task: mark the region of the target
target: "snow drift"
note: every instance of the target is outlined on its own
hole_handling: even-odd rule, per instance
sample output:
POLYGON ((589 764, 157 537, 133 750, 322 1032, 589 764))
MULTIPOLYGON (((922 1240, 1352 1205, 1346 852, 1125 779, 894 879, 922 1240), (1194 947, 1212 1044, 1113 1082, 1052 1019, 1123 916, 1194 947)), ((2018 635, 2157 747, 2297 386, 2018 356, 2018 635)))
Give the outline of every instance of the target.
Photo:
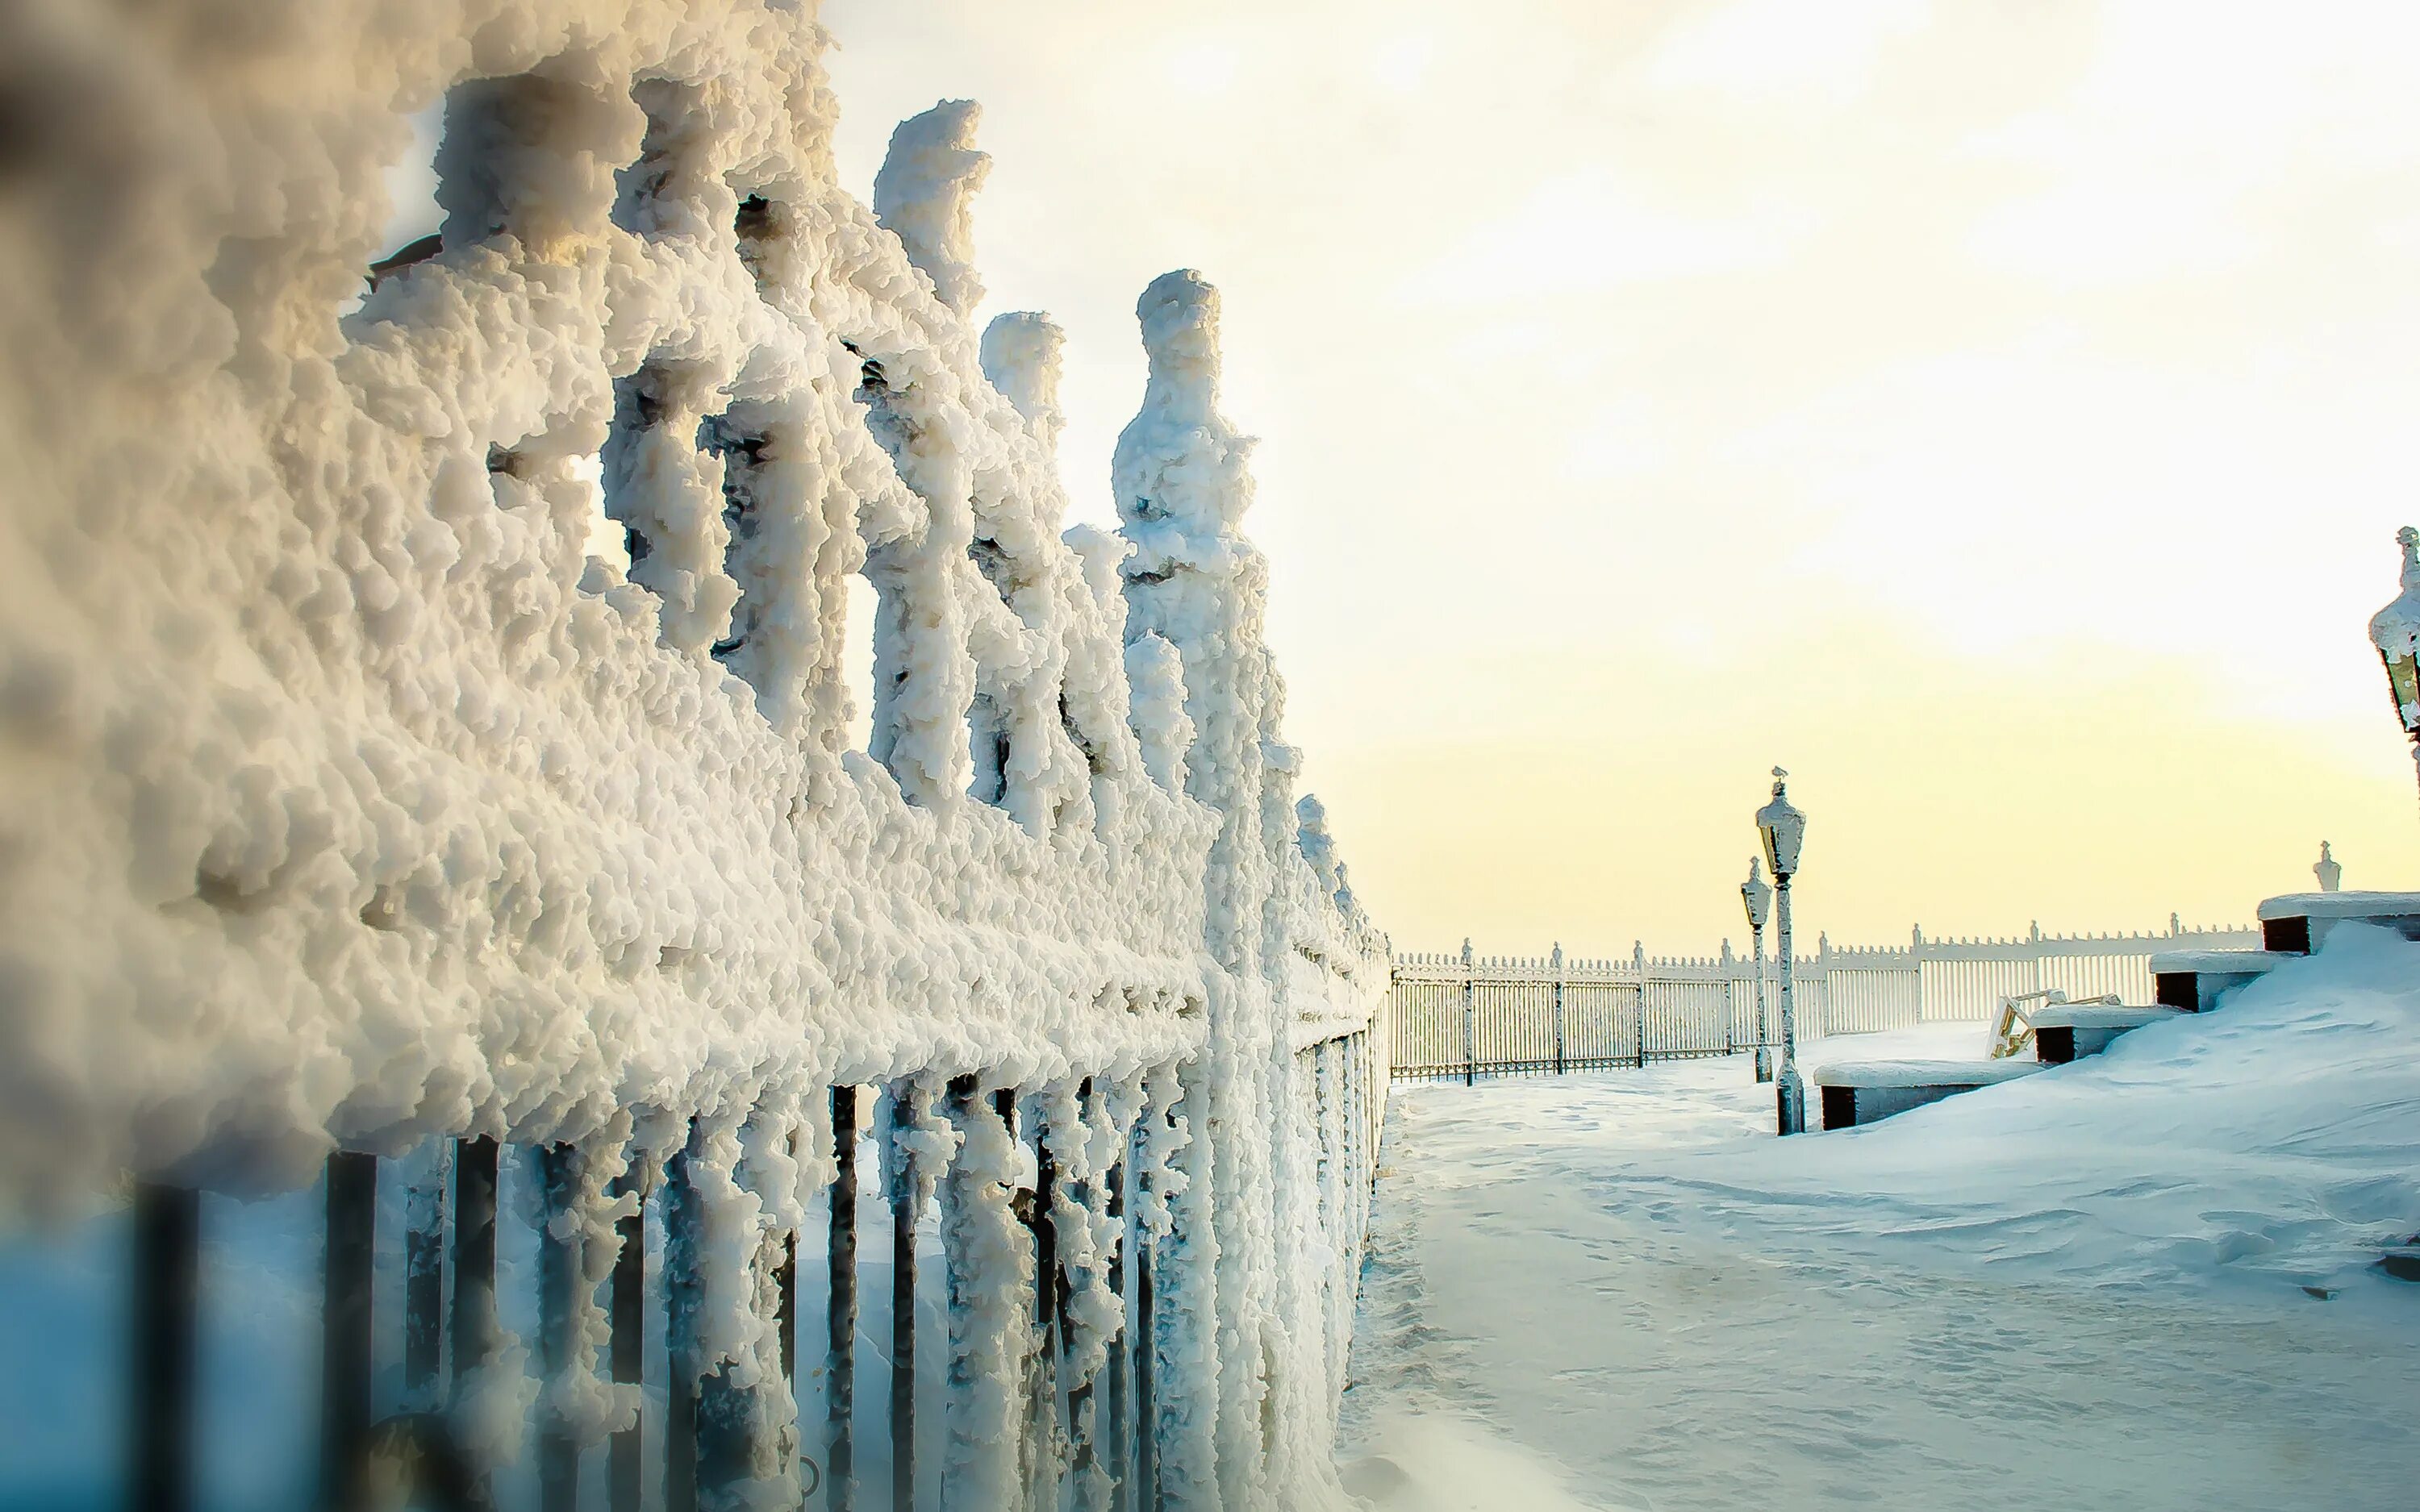
MULTIPOLYGON (((1854 1130, 1775 1140, 1772 1094, 1738 1060, 1681 1062, 1547 1081, 1414 1088, 1398 1095, 1347 1402, 1348 1479, 1387 1507, 1494 1504, 1475 1487, 1536 1482, 1535 1504, 1656 1508, 2127 1509, 2216 1506, 2406 1508, 2420 1458, 2403 1407, 2420 1323, 2413 1288, 2374 1267, 2381 1249, 2420 1229, 2420 944, 2350 926, 2203 1013, 2137 1028, 2101 1056, 1961 1095, 1854 1130)), ((1890 1056, 1930 1048, 1973 1057, 1985 1031, 1971 1024, 1904 1032, 1890 1056)), ((1817 1046, 1813 1058, 1871 1056, 1847 1036, 1817 1046)))

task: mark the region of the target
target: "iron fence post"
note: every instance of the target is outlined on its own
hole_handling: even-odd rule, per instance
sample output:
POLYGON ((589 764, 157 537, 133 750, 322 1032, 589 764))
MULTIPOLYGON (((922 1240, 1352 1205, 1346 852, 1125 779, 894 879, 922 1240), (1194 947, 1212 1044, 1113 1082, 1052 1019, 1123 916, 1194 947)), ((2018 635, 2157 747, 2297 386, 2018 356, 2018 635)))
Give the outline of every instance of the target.
POLYGON ((892 1339, 891 1390, 891 1427, 892 1460, 892 1502, 894 1512, 914 1512, 916 1248, 918 1178, 914 1152, 904 1137, 919 1121, 920 1090, 912 1079, 901 1082, 892 1103, 892 1339))
POLYGON ((1471 942, 1466 936, 1461 954, 1463 976, 1463 1014, 1466 1087, 1475 1085, 1476 1055, 1475 1031, 1475 978, 1471 942))
POLYGON ((1637 1067, 1643 1070, 1647 1060, 1648 976, 1642 942, 1634 942, 1634 966, 1637 986, 1637 1010, 1636 1023, 1635 1058, 1637 1067))
MULTIPOLYGON (((609 1368, 613 1382, 637 1387, 643 1382, 646 1265, 645 1243, 645 1206, 651 1183, 649 1170, 636 1164, 613 1181, 611 1195, 632 1198, 632 1209, 616 1219, 617 1250, 610 1284, 609 1368)), ((608 1452, 609 1504, 613 1512, 640 1512, 644 1502, 644 1428, 639 1422, 612 1435, 608 1452)))
POLYGON ((858 1093, 854 1086, 832 1088, 830 1094, 830 1116, 835 1146, 836 1173, 830 1189, 828 1241, 829 1280, 827 1366, 827 1505, 830 1512, 850 1512, 853 1491, 854 1344, 858 1311, 856 1266, 858 1180, 856 1165, 858 1093))
MULTIPOLYGON (((582 1241, 569 1235, 582 1186, 582 1158, 574 1147, 553 1144, 538 1151, 546 1222, 540 1232, 538 1353, 543 1377, 552 1384, 572 1369, 582 1327, 581 1289, 585 1280, 582 1241)), ((548 1408, 538 1431, 538 1471, 541 1512, 575 1512, 579 1499, 580 1444, 558 1412, 548 1408)))
POLYGON ((1552 987, 1552 1007, 1555 1070, 1559 1075, 1566 1072, 1565 1003, 1565 968, 1563 952, 1559 941, 1554 944, 1551 958, 1554 978, 1552 987))
POLYGON ((412 1188, 408 1200, 409 1225, 406 1237, 405 1356, 405 1389, 414 1411, 434 1411, 438 1404, 438 1382, 442 1364, 445 1274, 445 1227, 450 1205, 446 1198, 452 1165, 451 1143, 438 1140, 429 1165, 412 1188))
POLYGON ((132 1272, 134 1317, 131 1377, 132 1458, 129 1504, 134 1512, 184 1512, 194 1504, 194 1390, 195 1371, 200 1203, 198 1191, 138 1180, 132 1196, 132 1272))
POLYGON ((378 1157, 364 1152, 339 1151, 328 1157, 325 1177, 325 1248, 323 1264, 320 1497, 331 1509, 348 1508, 356 1501, 370 1427, 373 1347, 373 1273, 375 1257, 378 1157))

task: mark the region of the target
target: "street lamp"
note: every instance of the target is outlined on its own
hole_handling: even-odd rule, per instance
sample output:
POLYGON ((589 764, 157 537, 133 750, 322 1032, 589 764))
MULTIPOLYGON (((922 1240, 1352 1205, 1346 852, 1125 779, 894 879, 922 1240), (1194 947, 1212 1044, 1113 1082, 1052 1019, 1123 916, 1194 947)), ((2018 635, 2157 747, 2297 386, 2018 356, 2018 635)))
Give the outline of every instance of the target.
POLYGON ((1792 980, 1791 891, 1792 876, 1798 868, 1807 818, 1786 796, 1786 770, 1776 766, 1772 799, 1757 812, 1756 821, 1777 892, 1777 945, 1782 1055, 1776 1095, 1779 1134, 1790 1135, 1805 1131, 1804 1091, 1795 1061, 1792 980))
POLYGON ((1773 887, 1762 879, 1760 861, 1752 856, 1749 873, 1740 890, 1751 931, 1756 1030, 1758 1039, 1755 1053, 1755 1079, 1759 1085, 1772 1080, 1773 1072, 1770 1051, 1771 1036, 1767 1016, 1761 952, 1761 933, 1767 922, 1773 897, 1773 887))
POLYGON ((2397 540, 2403 549, 2400 594, 2370 620, 2369 634, 2384 663, 2399 723, 2408 738, 2413 742, 2415 763, 2420 763, 2420 532, 2407 526, 2397 532, 2397 540))

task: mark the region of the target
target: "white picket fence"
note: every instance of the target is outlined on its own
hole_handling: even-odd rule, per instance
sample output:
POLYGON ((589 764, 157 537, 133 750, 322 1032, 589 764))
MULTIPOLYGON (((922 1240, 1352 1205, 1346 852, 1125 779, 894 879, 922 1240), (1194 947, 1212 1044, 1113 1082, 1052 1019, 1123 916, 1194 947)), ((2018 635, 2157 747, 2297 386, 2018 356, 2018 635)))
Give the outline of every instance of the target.
MULTIPOLYGON (((1760 1042, 1754 965, 1725 944, 1714 958, 1650 958, 1641 947, 1621 958, 1515 957, 1413 953, 1395 956, 1389 1012, 1394 1079, 1521 1075, 1740 1052, 1760 1042)), ((1793 960, 1793 995, 1800 1038, 1873 1032, 1935 1020, 1983 1020, 2003 997, 2057 988, 2077 1000, 2113 993, 2130 1004, 2152 1001, 2151 956, 2165 950, 2257 949, 2257 928, 2183 928, 2174 918, 2165 933, 1967 939, 1928 939, 1916 929, 1906 946, 1836 948, 1820 935, 1817 949, 1793 960)), ((1767 1041, 1778 1034, 1777 961, 1764 959, 1767 1041)))

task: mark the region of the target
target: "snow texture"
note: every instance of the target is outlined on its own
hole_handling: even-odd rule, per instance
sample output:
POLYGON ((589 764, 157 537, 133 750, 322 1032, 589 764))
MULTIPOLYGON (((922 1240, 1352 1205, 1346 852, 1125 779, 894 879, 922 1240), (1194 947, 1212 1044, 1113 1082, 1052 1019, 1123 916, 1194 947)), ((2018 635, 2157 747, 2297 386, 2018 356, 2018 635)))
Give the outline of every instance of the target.
MULTIPOLYGON (((2420 1227, 2412 1117, 2420 1095, 2420 947, 2363 925, 2345 925, 2316 957, 2289 962, 2206 1013, 2179 1015, 2127 1033, 2101 1056, 1947 1099, 1859 1129, 1775 1140, 1772 1094, 1737 1059, 1683 1062, 1556 1080, 1412 1088, 1397 1097, 1347 1405, 1348 1484, 1387 1512, 1479 1505, 2114 1512, 2206 1506, 2401 1510, 2420 1468, 2406 1403, 2419 1323, 2410 1289, 2372 1262, 2420 1227)), ((1915 1053, 1931 1044, 1972 1055, 1972 1024, 1826 1041, 1809 1059, 1915 1053)))
POLYGON ((1840 1060, 1815 1068, 1807 1078, 1811 1085, 1890 1088, 1907 1088, 1947 1086, 1977 1087, 2014 1080, 2046 1069, 2038 1061, 2007 1057, 2003 1059, 1840 1060))
POLYGON ((2318 919, 2420 918, 2420 892, 2338 891, 2278 895, 2265 900, 2258 905, 2257 916, 2263 921, 2278 918, 2300 918, 2318 919))
MULTIPOLYGON (((11 494, 0 538, 0 1211, 88 1209, 129 1169, 241 1196, 295 1190, 334 1147, 396 1154, 447 1135, 576 1150, 550 1226, 589 1279, 611 1266, 615 1174, 678 1170, 681 1233, 705 1288, 682 1316, 683 1367, 752 1391, 772 1359, 764 1300, 771 1253, 832 1167, 815 1110, 829 1085, 916 1083, 916 1180, 973 1242, 997 1227, 998 1133, 944 1106, 952 1075, 1048 1098, 1055 1141, 1086 1077, 1103 1112, 1084 1149, 1136 1143, 1131 1208, 1160 1237, 1163 1460, 1172 1507, 1313 1504, 1331 1494, 1332 1340, 1289 1319, 1352 1244, 1315 1174, 1326 1113, 1295 1094, 1296 1049, 1344 1033, 1371 1058, 1387 949, 1346 888, 1314 807, 1297 815, 1280 682, 1260 638, 1266 565, 1241 534, 1250 445, 1217 412, 1217 293, 1189 270, 1156 281, 1139 306, 1152 378, 1113 464, 1123 529, 1062 531, 1056 329, 1031 314, 971 329, 975 106, 947 101, 900 127, 869 208, 838 186, 814 7, 772 0, 345 0, 267 8, 178 0, 135 10, 36 0, 0 10, 13 140, 0 187, 0 455, 11 494), (442 250, 364 288, 412 115, 442 102, 442 250), (876 675, 869 748, 851 750, 843 645, 870 635, 876 675), (880 601, 870 629, 844 612, 857 573, 880 601)), ((593 1378, 602 1321, 585 1289, 552 1348, 545 1409, 593 1440, 630 1406, 593 1378)), ((489 1365, 508 1407, 533 1391, 509 1334, 489 1365)), ((997 1370, 1012 1341, 968 1333, 953 1365, 997 1370)), ((1114 1299, 1094 1296, 1078 1327, 1095 1343, 1114 1299)), ((991 1449, 954 1446, 975 1494, 991 1449)), ((1096 1218, 1058 1210, 1071 1255, 1096 1218)))

